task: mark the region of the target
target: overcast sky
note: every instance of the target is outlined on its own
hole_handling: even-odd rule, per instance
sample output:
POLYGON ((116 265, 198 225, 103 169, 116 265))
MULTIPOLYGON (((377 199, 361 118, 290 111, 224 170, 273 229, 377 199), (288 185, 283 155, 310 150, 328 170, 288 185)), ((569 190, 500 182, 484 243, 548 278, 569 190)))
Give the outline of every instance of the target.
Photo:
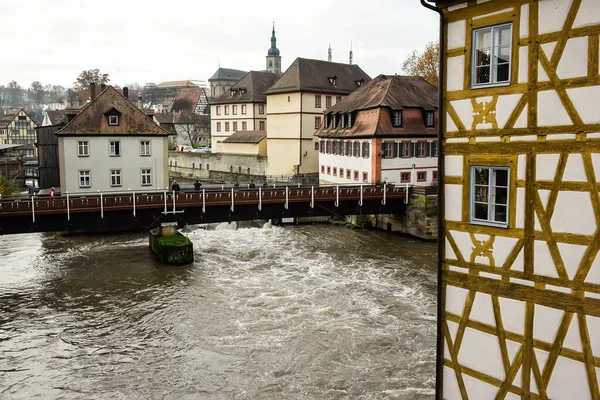
POLYGON ((438 39, 438 15, 420 6, 419 0, 303 0, 299 1, 193 0, 0 0, 0 14, 2 18, 2 33, 0 39, 3 56, 0 61, 0 85, 15 79, 26 89, 35 79, 47 84, 58 84, 69 87, 83 69, 97 68, 110 75, 111 83, 122 86, 132 82, 140 83, 190 79, 207 80, 220 66, 244 70, 265 70, 265 55, 270 46, 271 24, 275 20, 277 45, 281 53, 283 70, 287 69, 296 57, 327 59, 327 47, 331 43, 334 61, 347 63, 351 40, 354 52, 354 62, 370 75, 401 73, 402 62, 412 49, 422 50, 426 43, 438 39))

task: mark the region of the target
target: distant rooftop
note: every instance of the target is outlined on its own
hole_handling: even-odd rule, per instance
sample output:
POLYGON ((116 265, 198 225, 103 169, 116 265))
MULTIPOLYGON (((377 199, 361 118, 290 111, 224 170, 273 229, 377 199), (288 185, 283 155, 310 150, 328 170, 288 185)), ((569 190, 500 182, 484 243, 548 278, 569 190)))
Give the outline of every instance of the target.
POLYGON ((217 70, 209 80, 209 82, 213 80, 226 80, 237 81, 243 77, 247 72, 247 71, 238 70, 234 69, 224 68, 219 67, 217 70))

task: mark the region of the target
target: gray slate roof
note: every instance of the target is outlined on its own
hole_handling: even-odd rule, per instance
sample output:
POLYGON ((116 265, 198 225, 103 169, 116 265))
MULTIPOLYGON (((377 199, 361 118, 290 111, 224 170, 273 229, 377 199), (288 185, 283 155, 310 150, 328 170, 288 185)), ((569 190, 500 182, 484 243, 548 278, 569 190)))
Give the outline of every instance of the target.
POLYGON ((301 91, 310 91, 331 93, 348 94, 360 87, 357 82, 367 83, 371 78, 357 65, 352 65, 311 59, 297 58, 281 77, 265 94, 271 94, 301 91), (330 82, 330 78, 335 78, 335 83, 330 82))
POLYGON ((250 143, 257 144, 261 141, 266 138, 266 131, 237 131, 222 141, 225 143, 250 143))
POLYGON ((266 103, 266 95, 263 94, 278 80, 281 75, 266 71, 250 71, 227 91, 218 97, 210 101, 210 104, 246 103, 266 103))
POLYGON ((242 78, 247 72, 245 71, 233 69, 219 67, 217 70, 209 80, 209 81, 216 80, 227 80, 236 81, 242 78))

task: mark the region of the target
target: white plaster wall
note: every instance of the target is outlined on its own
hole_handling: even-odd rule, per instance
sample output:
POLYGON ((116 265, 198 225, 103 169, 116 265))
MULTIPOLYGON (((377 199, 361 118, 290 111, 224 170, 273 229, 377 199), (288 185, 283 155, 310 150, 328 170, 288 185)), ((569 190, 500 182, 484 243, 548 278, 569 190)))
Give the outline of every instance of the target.
POLYGON ((583 161, 582 154, 570 154, 568 157, 567 162, 563 176, 563 181, 578 182, 587 182, 587 178, 583 161))
POLYGON ((520 27, 520 38, 524 38, 529 36, 529 4, 524 4, 521 6, 520 27))
POLYGON ((578 13, 573 24, 573 28, 578 28, 582 27, 596 24, 600 24, 600 3, 596 0, 582 0, 578 13))
POLYGON ((542 91, 538 92, 538 126, 555 126, 572 125, 572 121, 559 98, 555 90, 549 90, 547 91, 542 91))
POLYGON ((464 69, 465 55, 460 55, 462 56, 450 57, 447 60, 447 91, 463 90, 464 86, 464 69))
POLYGON ((58 142, 65 160, 65 173, 66 187, 61 187, 62 193, 90 192, 125 191, 129 189, 137 191, 155 189, 163 189, 168 186, 167 147, 168 137, 130 136, 119 135, 95 137, 90 136, 74 137, 60 137, 58 142), (91 188, 79 188, 79 170, 87 170, 90 169, 91 183, 91 188), (110 187, 110 169, 121 169, 122 187, 110 187), (109 142, 115 140, 121 141, 121 156, 113 157, 109 155, 109 142), (152 187, 141 185, 141 169, 152 169, 152 187), (89 157, 79 157, 77 153, 77 146, 79 141, 89 141, 89 157), (140 156, 140 143, 143 139, 151 142, 151 156, 140 156))
POLYGON ((448 49, 462 48, 465 46, 466 28, 466 20, 459 20, 448 24, 448 49))
POLYGON ((587 63, 588 37, 584 37, 574 38, 567 40, 567 43, 557 69, 557 74, 560 79, 574 78, 587 76, 587 63))
MULTIPOLYGON (((367 174, 370 181, 372 177, 372 159, 373 147, 371 144, 371 147, 368 158, 347 156, 319 153, 319 177, 320 181, 343 184, 351 184, 362 183, 362 176, 363 172, 369 173, 367 174), (351 179, 345 179, 345 172, 343 178, 327 174, 327 166, 331 166, 331 171, 335 166, 338 170, 338 176, 340 168, 348 169, 352 169, 351 179), (354 180, 354 170, 359 170, 359 180, 358 182, 354 180), (321 165, 325 165, 325 173, 321 173, 321 165)), ((361 142, 361 149, 362 147, 362 140, 361 142)))
POLYGON ((448 155, 444 157, 444 170, 445 176, 462 176, 463 172, 463 156, 455 155, 448 155))
POLYGON ((554 180, 558 163, 560 156, 559 154, 538 154, 536 157, 536 180, 554 180))
POLYGON ((562 29, 572 1, 570 0, 545 0, 539 2, 539 15, 538 20, 539 28, 539 34, 549 33, 559 31, 562 29))
POLYGON ((589 124, 595 124, 600 123, 600 100, 600 86, 592 86, 588 87, 567 89, 567 93, 573 103, 584 123, 589 124))
POLYGON ((560 232, 587 235, 592 235, 596 230, 596 221, 592 206, 589 192, 560 191, 558 196, 554 214, 551 220, 551 225, 553 232, 560 232))
POLYGON ((462 221, 462 185, 458 185, 444 184, 445 194, 445 219, 449 221, 462 221))
POLYGON ((529 48, 528 46, 520 46, 519 49, 519 60, 518 79, 518 83, 528 83, 528 68, 529 64, 528 60, 529 48))

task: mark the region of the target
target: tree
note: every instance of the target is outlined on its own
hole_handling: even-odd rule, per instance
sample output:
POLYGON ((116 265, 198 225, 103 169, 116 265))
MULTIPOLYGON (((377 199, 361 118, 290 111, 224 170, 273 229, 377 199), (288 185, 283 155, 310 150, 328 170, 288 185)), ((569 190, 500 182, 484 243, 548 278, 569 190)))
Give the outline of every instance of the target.
POLYGON ((32 81, 30 88, 30 92, 35 103, 39 108, 42 103, 44 103, 44 99, 46 94, 43 85, 38 81, 34 81, 33 83, 32 81))
POLYGON ((420 53, 416 50, 412 51, 404 62, 402 68, 405 74, 410 75, 421 76, 430 83, 436 86, 438 85, 439 77, 439 42, 431 42, 426 45, 424 52, 420 53))
POLYGON ((9 83, 7 87, 8 91, 8 95, 9 105, 10 107, 15 108, 19 107, 21 104, 22 94, 22 90, 21 86, 14 80, 9 83))
POLYGON ((74 83, 74 88, 79 90, 87 87, 93 83, 97 85, 106 84, 110 81, 109 74, 105 73, 100 73, 100 69, 91 69, 82 71, 74 83))
POLYGON ((208 144, 210 141, 210 117, 188 112, 182 112, 177 121, 177 125, 176 130, 189 140, 192 147, 196 147, 202 143, 208 144))
POLYGON ((71 88, 70 88, 66 90, 66 95, 69 106, 74 106, 77 101, 77 91, 71 88))
POLYGON ((165 91, 162 89, 157 87, 156 83, 146 83, 141 90, 143 97, 145 102, 151 105, 155 105, 159 104, 163 102, 165 98, 165 91))

